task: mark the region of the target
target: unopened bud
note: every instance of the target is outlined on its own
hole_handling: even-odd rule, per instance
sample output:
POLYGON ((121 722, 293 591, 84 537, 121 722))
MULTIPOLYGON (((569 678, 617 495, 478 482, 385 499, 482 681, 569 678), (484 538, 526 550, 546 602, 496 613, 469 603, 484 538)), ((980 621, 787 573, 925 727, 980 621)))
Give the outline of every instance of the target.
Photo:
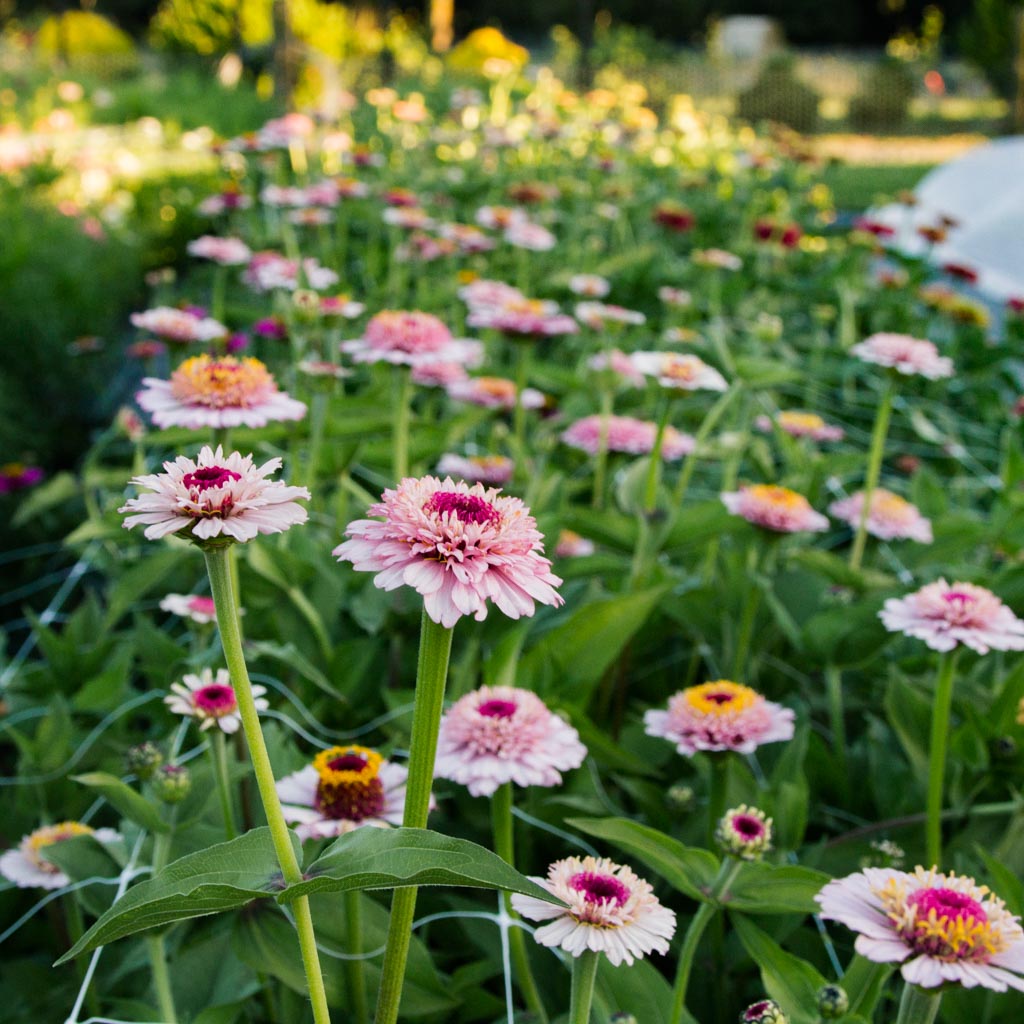
POLYGON ((683 812, 690 810, 693 806, 695 797, 692 787, 681 784, 677 784, 670 787, 666 795, 667 802, 672 809, 683 812))
POLYGON ((772 819, 768 818, 761 810, 743 805, 726 812, 717 825, 715 839, 724 852, 740 859, 749 861, 760 860, 771 847, 772 829, 772 819))
POLYGON ((191 776, 187 767, 175 765, 165 765, 159 769, 154 779, 156 795, 163 802, 169 804, 178 804, 187 797, 191 789, 191 776))
POLYGON ((159 770, 163 763, 163 755, 156 745, 148 741, 132 747, 125 754, 125 766, 128 773, 133 774, 142 781, 148 781, 159 770))
POLYGON ((818 1011, 823 1018, 828 1020, 840 1018, 846 1014, 849 1008, 849 998, 845 990, 840 985, 830 984, 822 987, 817 994, 818 1011))
POLYGON ((751 1005, 741 1013, 739 1018, 740 1024, 789 1024, 788 1017, 774 1000, 762 1000, 751 1005))

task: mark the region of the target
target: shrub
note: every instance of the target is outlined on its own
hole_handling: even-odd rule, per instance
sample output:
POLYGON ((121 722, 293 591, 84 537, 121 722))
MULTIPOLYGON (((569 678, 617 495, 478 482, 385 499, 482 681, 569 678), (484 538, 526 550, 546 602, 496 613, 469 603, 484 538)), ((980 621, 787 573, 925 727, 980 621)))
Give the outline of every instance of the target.
POLYGON ((799 131, 810 132, 817 126, 819 97, 816 91, 796 77, 794 60, 785 54, 770 58, 764 65, 758 78, 751 87, 738 97, 737 113, 740 118, 752 122, 771 120, 787 125, 799 131))
POLYGON ((872 70, 861 93, 850 104, 849 116, 853 128, 864 131, 891 131, 899 129, 906 120, 910 103, 915 89, 914 77, 910 69, 904 62, 892 59, 885 59, 872 70))

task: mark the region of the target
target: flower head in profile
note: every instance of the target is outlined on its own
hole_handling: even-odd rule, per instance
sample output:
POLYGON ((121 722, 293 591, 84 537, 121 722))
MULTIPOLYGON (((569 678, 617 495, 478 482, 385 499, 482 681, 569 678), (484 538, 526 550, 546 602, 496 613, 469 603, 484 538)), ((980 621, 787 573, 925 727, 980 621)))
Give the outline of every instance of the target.
POLYGON ((605 954, 613 965, 630 964, 652 952, 667 953, 676 925, 674 912, 660 904, 650 884, 640 878, 627 866, 619 865, 606 858, 570 857, 551 864, 546 878, 533 877, 533 881, 564 901, 566 908, 519 894, 512 894, 511 901, 515 910, 529 920, 548 922, 534 931, 534 939, 542 946, 560 948, 577 958, 588 950, 605 954))
POLYGON ((0 494, 23 490, 33 487, 44 479, 45 473, 41 467, 27 465, 20 463, 7 463, 0 466, 0 494))
MULTIPOLYGON (((868 533, 883 540, 908 539, 927 544, 933 541, 932 526, 930 520, 922 515, 916 506, 890 491, 877 487, 872 493, 866 525, 868 533)), ((864 492, 860 491, 829 506, 829 514, 855 528, 859 525, 864 503, 864 492)))
POLYGON ((907 335, 892 333, 878 333, 871 336, 849 350, 863 361, 892 369, 903 375, 919 375, 933 380, 952 376, 954 367, 951 359, 940 355, 932 342, 907 335))
POLYGON ((318 754, 312 764, 281 779, 275 784, 285 819, 295 825, 295 831, 303 840, 340 836, 362 826, 387 827, 401 825, 404 810, 407 775, 407 768, 388 761, 372 749, 354 745, 327 749, 318 754))
POLYGON ((231 356, 213 357, 204 354, 185 360, 172 374, 170 380, 147 378, 143 380, 144 389, 135 396, 139 405, 150 414, 155 425, 161 428, 183 426, 191 429, 224 428, 242 426, 257 428, 276 421, 300 420, 306 415, 307 406, 279 390, 273 377, 261 361, 250 357, 239 360, 231 356))
POLYGON ((605 278, 595 274, 582 273, 573 275, 569 280, 568 285, 570 291, 582 297, 600 299, 605 297, 610 293, 611 283, 605 278))
POLYGON ((510 224, 504 231, 504 240, 515 247, 537 252, 544 252, 553 249, 557 243, 556 235, 541 225, 527 221, 510 224))
POLYGON ((206 625, 216 621, 215 606, 213 598, 205 595, 185 595, 172 593, 167 595, 158 603, 161 610, 189 619, 198 625, 206 625))
POLYGON ((481 483, 501 487, 511 479, 514 469, 514 461, 508 457, 496 455, 480 456, 463 456, 453 453, 445 453, 438 461, 437 471, 439 475, 465 480, 472 483, 481 483))
POLYGON ((980 654, 986 654, 990 650, 1024 650, 1024 622, 992 592, 982 587, 966 582, 947 583, 943 578, 903 598, 889 598, 878 615, 888 630, 923 640, 933 650, 948 652, 960 645, 968 646, 980 654))
POLYGON ((568 558, 587 557, 595 553, 596 547, 594 542, 571 530, 561 529, 555 548, 555 555, 559 558, 568 558))
POLYGON ((589 368, 599 373, 610 375, 617 385, 633 387, 642 387, 646 382, 646 377, 638 369, 630 356, 619 349, 614 348, 609 350, 597 353, 589 358, 588 363, 589 368))
POLYGON ((543 539, 531 514, 520 499, 501 495, 497 489, 429 476, 404 479, 396 489, 385 490, 382 502, 371 507, 367 514, 384 520, 358 520, 349 524, 345 534, 350 538, 333 550, 338 560, 351 562, 356 570, 376 573, 375 585, 386 591, 409 585, 423 596, 425 610, 433 621, 451 629, 463 614, 485 619, 489 600, 512 619, 535 614, 535 602, 557 606, 564 602, 555 589, 562 581, 552 573, 550 563, 543 555, 543 539))
POLYGON ((473 796, 490 796, 507 781, 519 786, 554 786, 561 783, 561 772, 579 767, 584 761, 587 751, 574 728, 553 712, 532 692, 509 686, 484 686, 458 700, 443 717, 440 728, 435 775, 465 785, 473 796))
POLYGON ((232 237, 223 237, 208 235, 204 235, 188 243, 187 248, 188 253, 197 258, 206 259, 223 266, 235 266, 247 264, 252 255, 251 249, 240 239, 232 237))
POLYGON ((18 846, 0 855, 0 874, 19 888, 57 889, 70 884, 70 878, 55 865, 43 858, 42 851, 56 843, 84 835, 90 835, 100 842, 115 842, 122 837, 115 830, 104 828, 95 830, 88 826, 74 821, 67 821, 42 827, 23 837, 18 846))
POLYGON ((667 710, 649 710, 644 714, 645 731, 649 735, 662 737, 675 743, 679 754, 691 756, 699 751, 736 751, 740 753, 751 753, 762 744, 792 739, 794 732, 794 711, 766 699, 751 688, 728 680, 719 680, 687 688, 670 698, 667 710))
MULTIPOLYGON (((594 456, 598 455, 603 435, 608 451, 632 454, 648 454, 654 449, 657 433, 657 423, 624 416, 613 416, 604 417, 598 414, 586 417, 573 423, 560 435, 563 443, 594 456)), ((661 455, 664 461, 676 461, 694 450, 695 442, 691 436, 683 433, 668 424, 663 435, 661 455)))
POLYGON ((724 492, 720 497, 730 513, 740 516, 755 525, 776 532, 820 532, 829 529, 829 522, 826 517, 814 511, 805 497, 787 488, 774 485, 748 485, 735 492, 724 492))
POLYGON ((717 824, 715 835, 716 842, 728 854, 742 860, 752 861, 762 859, 765 853, 771 849, 772 831, 772 819, 767 817, 763 811, 744 804, 727 811, 717 824))
POLYGON ((584 301, 576 304, 574 314, 577 320, 593 330, 601 330, 612 324, 619 324, 641 326, 646 322, 646 315, 641 312, 617 305, 594 301, 584 301))
POLYGON ((208 342, 224 337, 229 333, 227 327, 216 320, 186 310, 169 307, 156 307, 140 313, 133 313, 130 318, 133 325, 160 338, 177 343, 208 342))
MULTIPOLYGON (((452 381, 446 386, 447 395, 454 400, 468 403, 486 408, 510 410, 515 408, 517 400, 517 385, 512 379, 490 376, 478 376, 452 381)), ((524 409, 539 409, 545 405, 545 396, 538 390, 531 388, 525 388, 522 393, 521 402, 524 409)))
POLYGON ((152 492, 130 500, 118 512, 129 513, 123 525, 130 529, 140 524, 146 525, 145 537, 155 539, 180 532, 199 540, 221 537, 245 542, 263 534, 279 533, 307 520, 307 512, 295 499, 310 500, 308 489, 265 479, 281 466, 281 458, 274 458, 256 468, 251 454, 243 456, 236 451, 227 456, 219 445, 215 451, 206 445, 195 461, 183 456, 164 464, 164 473, 134 477, 130 483, 152 492))
POLYGON ((858 933, 855 951, 873 962, 902 964, 901 973, 906 982, 930 989, 953 982, 968 988, 979 986, 1001 992, 1011 988, 1024 992, 1024 934, 1019 921, 989 889, 964 876, 918 867, 912 874, 889 868, 871 868, 828 883, 816 896, 823 918, 840 922, 858 933))
POLYGON ((419 311, 400 311, 386 310, 375 315, 368 323, 362 338, 343 342, 341 348, 357 362, 369 363, 382 362, 415 367, 425 363, 458 363, 475 367, 482 361, 483 351, 480 342, 464 339, 455 339, 445 324, 438 317, 419 311))
POLYGON ((560 313, 556 304, 549 301, 519 297, 510 297, 495 305, 478 304, 472 307, 466 322, 471 327, 481 329, 492 329, 514 338, 531 339, 579 333, 579 326, 571 316, 560 313))
POLYGON ((724 377, 715 369, 695 355, 650 351, 639 351, 632 354, 631 359, 637 370, 647 376, 654 377, 661 386, 669 389, 726 391, 728 386, 724 377))
POLYGON ((806 438, 820 442, 841 440, 844 436, 844 430, 837 426, 830 425, 820 416, 813 413, 794 411, 781 411, 773 419, 767 416, 759 416, 755 422, 759 430, 770 432, 776 426, 785 433, 796 438, 806 438))
MULTIPOLYGON (((186 674, 180 682, 171 685, 171 694, 163 699, 173 713, 196 719, 202 732, 216 727, 226 734, 234 734, 241 727, 241 719, 236 698, 227 669, 219 669, 214 677, 211 668, 204 668, 199 675, 186 674)), ((252 690, 257 711, 265 711, 270 706, 264 696, 266 690, 264 686, 253 685, 252 690)))

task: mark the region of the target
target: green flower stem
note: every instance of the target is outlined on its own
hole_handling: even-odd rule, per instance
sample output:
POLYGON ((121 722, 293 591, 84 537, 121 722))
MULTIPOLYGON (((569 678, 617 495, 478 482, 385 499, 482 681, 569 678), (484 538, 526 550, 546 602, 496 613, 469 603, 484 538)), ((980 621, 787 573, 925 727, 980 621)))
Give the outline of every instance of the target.
POLYGON ((668 1024, 683 1024, 688 986, 697 948, 706 928, 719 909, 718 899, 725 893, 742 865, 740 861, 727 856, 723 861, 714 885, 712 902, 703 902, 689 924, 679 955, 673 991, 673 1002, 668 1024))
POLYGON ((396 484, 408 476, 409 468, 408 446, 409 442, 411 388, 411 372, 409 367, 398 367, 396 379, 393 411, 393 452, 392 469, 396 484))
POLYGON ((568 1024, 589 1024, 597 970, 600 953, 591 950, 587 950, 573 960, 570 1005, 568 1024))
POLYGON ((941 989, 928 991, 906 982, 901 1000, 896 1024, 933 1024, 937 1017, 942 997, 941 989))
POLYGON ((894 392, 893 384, 890 379, 886 384, 879 401, 873 430, 861 511, 849 561, 850 568, 860 570, 866 542, 868 521, 872 496, 878 484, 885 443, 891 415, 894 392))
POLYGON ((225 266, 217 265, 214 269, 211 299, 211 317, 223 324, 225 313, 225 296, 227 280, 227 270, 225 266))
POLYGON ((732 679, 737 680, 748 674, 746 671, 748 654, 758 610, 760 606, 762 594, 761 588, 758 584, 758 561, 756 544, 752 544, 748 552, 746 579, 747 593, 743 605, 734 653, 732 671, 732 679))
MULTIPOLYGON (((420 642, 403 823, 405 827, 422 828, 426 827, 436 751, 453 631, 435 623, 423 609, 420 642)), ((404 887, 394 891, 375 1019, 376 1024, 396 1024, 417 898, 417 887, 404 887)))
POLYGON ((310 408, 310 436, 308 456, 308 462, 306 468, 306 487, 316 494, 317 473, 325 429, 328 404, 328 395, 321 390, 312 396, 310 408))
POLYGON ((515 447, 516 475, 521 478, 526 478, 526 409, 523 403, 525 391, 528 385, 530 362, 530 354, 531 343, 523 341, 515 344, 516 355, 515 360, 515 375, 516 392, 513 416, 513 434, 515 447))
POLYGON ((828 664, 824 670, 831 735, 831 751, 835 758, 844 796, 849 796, 849 787, 847 745, 845 723, 842 672, 836 665, 828 664))
MULTIPOLYGON (((350 959, 345 962, 348 995, 354 1024, 367 1024, 369 1016, 364 966, 364 961, 360 959, 350 959)), ((349 954, 354 958, 362 954, 361 905, 362 895, 361 891, 350 891, 345 893, 345 906, 349 954)))
POLYGON ((728 765, 729 751, 723 752, 710 752, 708 756, 710 768, 707 834, 707 844, 709 849, 713 851, 716 845, 715 834, 719 822, 724 815, 726 808, 728 777, 728 765))
POLYGON ((954 678, 957 655, 956 649, 942 656, 937 682, 931 722, 929 770, 926 812, 926 867, 941 867, 941 821, 945 767, 954 678))
POLYGON ((226 840, 234 839, 237 834, 228 771, 227 748, 223 732, 215 727, 207 736, 209 753, 217 786, 225 832, 226 840))
MULTIPOLYGON (((510 949, 515 977, 529 1010, 543 1024, 547 1024, 548 1018, 539 990, 530 968, 523 929, 513 926, 509 931, 510 949)), ((514 848, 513 791, 512 782, 506 782, 497 789, 491 801, 495 852, 511 866, 515 867, 514 848)), ((502 892, 501 897, 506 912, 510 917, 517 918, 511 904, 511 895, 507 892, 502 892)))
POLYGON ((663 400, 662 411, 658 421, 654 444, 650 455, 645 485, 643 507, 644 512, 648 514, 653 513, 657 506, 657 493, 660 475, 662 446, 671 409, 671 400, 667 395, 663 400))
POLYGON ((695 436, 695 448, 686 457, 675 487, 673 497, 673 506, 678 509, 682 504, 687 492, 690 481, 695 470, 700 447, 711 433, 729 407, 742 390, 742 384, 735 384, 722 394, 705 416, 695 436))
POLYGON ((163 932, 147 934, 146 939, 151 967, 153 985, 157 1000, 161 1024, 177 1024, 177 1018, 166 957, 163 932))
POLYGON ((613 391, 609 388, 604 388, 601 394, 601 421, 598 452, 596 456, 593 482, 592 507, 599 510, 604 504, 605 481, 607 473, 608 455, 608 436, 611 416, 613 411, 613 391))
MULTIPOLYGON (((204 551, 224 654, 235 694, 260 797, 267 820, 276 856, 286 884, 301 882, 302 873, 276 791, 273 772, 260 724, 242 647, 238 608, 229 566, 229 548, 222 546, 207 546, 204 551)), ((330 1019, 307 896, 295 898, 292 904, 315 1024, 329 1024, 330 1019)))
POLYGON ((225 454, 230 454, 230 428, 223 427, 213 428, 212 448, 216 450, 218 446, 222 447, 225 454))
MULTIPOLYGON (((70 943, 73 947, 82 937, 85 931, 82 911, 74 892, 65 894, 62 900, 65 916, 65 922, 70 943)), ((100 1009, 98 998, 94 989, 87 987, 85 1002, 90 1016, 100 1016, 100 1009)), ((75 963, 76 973, 80 986, 85 986, 87 982, 88 966, 87 961, 82 958, 76 958, 75 963)))

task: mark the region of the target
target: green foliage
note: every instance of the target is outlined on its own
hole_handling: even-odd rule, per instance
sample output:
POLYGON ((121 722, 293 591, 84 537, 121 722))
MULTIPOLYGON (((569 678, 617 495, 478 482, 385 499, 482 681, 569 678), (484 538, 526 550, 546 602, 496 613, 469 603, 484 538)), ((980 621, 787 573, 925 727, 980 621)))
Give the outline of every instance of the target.
POLYGON ((1016 84, 1014 61, 1020 47, 1022 7, 1017 0, 975 0, 971 7, 969 16, 961 26, 958 39, 962 51, 985 75, 997 93, 1009 99, 1013 97, 1016 84))
POLYGON ((740 94, 737 101, 737 115, 744 120, 756 123, 763 121, 774 121, 804 132, 812 132, 817 125, 819 96, 813 89, 796 77, 794 60, 790 57, 782 55, 768 58, 757 80, 745 91, 740 94))
POLYGON ((852 126, 858 130, 867 132, 896 131, 903 127, 909 112, 909 105, 915 90, 914 72, 903 62, 893 59, 885 59, 876 66, 865 82, 861 92, 851 101, 849 115, 852 126))

